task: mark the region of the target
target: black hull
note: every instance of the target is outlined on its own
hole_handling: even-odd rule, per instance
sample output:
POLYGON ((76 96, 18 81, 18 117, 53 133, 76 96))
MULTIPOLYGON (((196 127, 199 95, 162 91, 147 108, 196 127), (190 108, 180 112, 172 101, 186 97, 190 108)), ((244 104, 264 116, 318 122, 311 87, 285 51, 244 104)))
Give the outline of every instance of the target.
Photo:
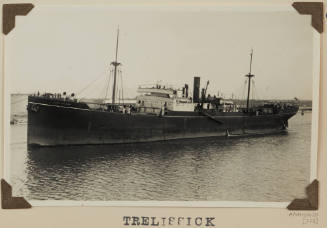
POLYGON ((27 139, 29 145, 47 146, 70 145, 107 144, 145 142, 189 138, 242 135, 261 134, 272 133, 285 130, 288 119, 295 115, 296 111, 267 115, 251 116, 245 113, 218 113, 214 116, 209 116, 196 112, 179 112, 169 113, 162 117, 159 116, 135 113, 130 115, 126 114, 89 109, 82 107, 74 107, 74 105, 63 105, 43 102, 39 104, 38 99, 29 97, 28 116, 28 135, 27 139))

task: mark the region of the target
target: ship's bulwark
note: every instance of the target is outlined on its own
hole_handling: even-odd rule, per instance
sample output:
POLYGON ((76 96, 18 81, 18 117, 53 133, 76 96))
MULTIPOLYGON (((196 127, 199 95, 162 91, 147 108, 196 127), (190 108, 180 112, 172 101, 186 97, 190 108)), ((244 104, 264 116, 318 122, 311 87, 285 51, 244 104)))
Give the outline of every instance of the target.
POLYGON ((162 117, 154 115, 131 114, 131 115, 126 114, 53 105, 45 104, 33 104, 32 108, 28 108, 28 145, 34 145, 45 146, 68 145, 99 144, 127 143, 157 141, 174 139, 234 135, 269 133, 283 130, 287 124, 287 120, 295 113, 288 113, 272 115, 252 116, 242 113, 222 113, 211 118, 201 113, 194 112, 187 114, 182 112, 162 117))

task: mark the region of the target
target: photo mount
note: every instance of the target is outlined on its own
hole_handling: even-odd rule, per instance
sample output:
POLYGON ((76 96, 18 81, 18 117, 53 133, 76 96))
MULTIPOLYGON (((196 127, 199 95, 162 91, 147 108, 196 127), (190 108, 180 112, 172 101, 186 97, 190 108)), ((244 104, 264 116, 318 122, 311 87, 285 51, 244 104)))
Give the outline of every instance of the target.
MULTIPOLYGON (((295 10, 300 14, 305 15, 311 15, 311 25, 320 35, 323 31, 323 2, 294 2, 292 5, 295 10)), ((18 4, 3 4, 3 34, 7 35, 14 29, 15 25, 15 18, 17 15, 22 16, 26 16, 34 7, 34 5, 30 3, 20 3, 18 4)), ((301 199, 294 199, 287 207, 288 210, 318 210, 318 197, 319 183, 316 178, 312 183, 307 186, 306 189, 307 198, 301 199)), ((2 209, 26 209, 32 207, 30 203, 23 197, 12 197, 12 188, 10 184, 2 178, 1 180, 1 205, 2 209)))

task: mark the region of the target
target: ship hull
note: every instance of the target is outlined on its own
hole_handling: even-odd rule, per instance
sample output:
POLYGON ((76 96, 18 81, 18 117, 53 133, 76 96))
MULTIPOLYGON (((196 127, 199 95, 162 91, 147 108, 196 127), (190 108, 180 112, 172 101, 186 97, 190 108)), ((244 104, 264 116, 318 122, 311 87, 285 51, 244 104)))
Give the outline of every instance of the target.
POLYGON ((28 116, 28 135, 27 139, 29 145, 47 146, 70 145, 107 144, 146 142, 188 138, 197 138, 201 137, 264 134, 284 131, 287 125, 287 120, 297 112, 268 115, 250 116, 244 113, 222 113, 210 117, 197 112, 179 112, 169 113, 164 116, 151 115, 135 113, 130 115, 126 114, 96 110, 72 107, 67 107, 56 104, 52 104, 38 103, 34 101, 29 101, 28 116))

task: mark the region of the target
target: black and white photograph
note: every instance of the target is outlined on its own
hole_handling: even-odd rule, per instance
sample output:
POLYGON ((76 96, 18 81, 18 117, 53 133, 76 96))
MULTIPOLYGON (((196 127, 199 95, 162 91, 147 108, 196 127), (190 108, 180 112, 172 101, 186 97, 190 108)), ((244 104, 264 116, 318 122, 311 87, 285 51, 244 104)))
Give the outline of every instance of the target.
POLYGON ((294 8, 240 7, 190 7, 120 6, 61 6, 36 4, 26 16, 16 18, 15 26, 4 39, 5 112, 5 177, 12 186, 14 195, 23 197, 33 205, 86 205, 90 203, 102 205, 236 206, 286 207, 294 198, 306 198, 305 188, 316 178, 318 102, 320 48, 319 33, 311 26, 311 15, 300 15, 294 8))

